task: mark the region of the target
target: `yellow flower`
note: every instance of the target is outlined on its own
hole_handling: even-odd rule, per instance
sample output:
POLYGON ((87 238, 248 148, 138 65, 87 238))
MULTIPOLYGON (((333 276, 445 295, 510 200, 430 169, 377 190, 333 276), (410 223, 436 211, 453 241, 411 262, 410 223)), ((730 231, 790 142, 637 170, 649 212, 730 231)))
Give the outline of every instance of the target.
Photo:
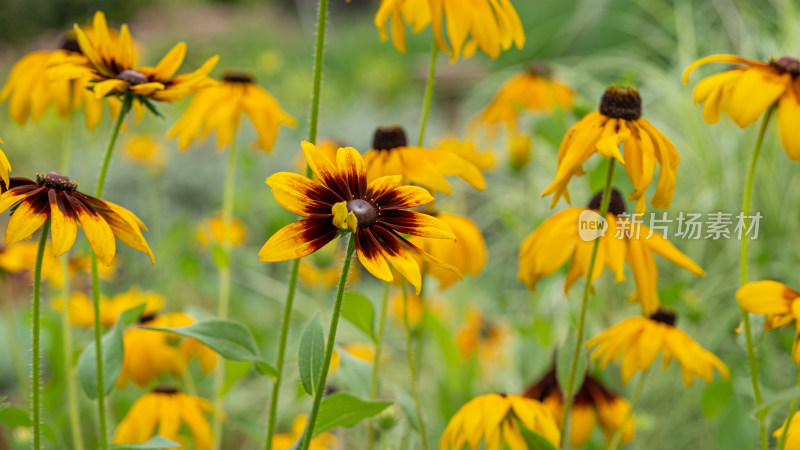
POLYGON ((208 422, 206 415, 214 410, 211 402, 202 398, 184 394, 172 387, 160 387, 152 392, 144 395, 136 401, 119 424, 114 434, 114 444, 127 444, 142 443, 147 441, 156 435, 178 442, 187 440, 181 432, 181 423, 185 424, 191 434, 194 446, 184 446, 180 448, 192 448, 196 450, 208 450, 213 448, 213 436, 211 427, 208 422))
POLYGON ((771 59, 766 63, 742 58, 738 56, 721 54, 701 58, 690 65, 684 72, 682 78, 684 84, 688 84, 690 73, 700 66, 710 62, 721 62, 738 66, 704 79, 694 89, 693 98, 696 105, 704 102, 703 117, 706 122, 712 124, 718 122, 721 111, 727 112, 739 128, 745 128, 754 122, 769 108, 777 104, 778 122, 783 146, 791 160, 800 160, 800 130, 797 126, 800 121, 800 60, 786 56, 771 59))
POLYGON ((784 449, 794 450, 800 448, 800 412, 795 412, 790 421, 787 417, 782 426, 774 431, 773 435, 777 440, 783 435, 784 427, 786 427, 786 422, 789 422, 787 431, 786 432, 786 439, 784 445, 784 449))
POLYGON ((466 445, 473 449, 477 449, 483 440, 486 450, 500 450, 504 444, 511 450, 528 450, 527 445, 518 426, 517 421, 530 430, 542 436, 552 444, 558 448, 561 437, 556 421, 551 411, 540 401, 509 394, 496 394, 492 393, 476 397, 461 407, 450 420, 440 440, 439 450, 461 450, 466 445))
MULTIPOLYGON (((7 186, 9 183, 9 173, 11 170, 11 166, 6 156, 0 148, 0 180, 7 186)), ((4 143, 0 138, 0 144, 4 143)))
POLYGON ((452 136, 440 140, 436 148, 443 151, 454 153, 471 163, 483 171, 490 169, 496 164, 496 159, 493 150, 483 150, 479 151, 477 145, 473 140, 467 139, 461 140, 452 136))
MULTIPOLYGON (((430 213, 443 222, 452 230, 456 237, 456 241, 422 239, 413 237, 409 240, 436 258, 459 269, 463 274, 478 275, 483 269, 487 260, 487 248, 482 233, 475 223, 466 217, 443 213, 430 213)), ((446 289, 459 279, 458 275, 437 265, 422 264, 423 271, 439 281, 441 289, 446 289)))
MULTIPOLYGON (((640 303, 644 314, 654 314, 660 305, 657 287, 658 271, 653 254, 657 254, 695 275, 704 276, 705 272, 695 263, 661 235, 645 225, 620 216, 625 213, 625 203, 620 193, 614 188, 611 193, 609 211, 606 217, 608 228, 600 239, 591 282, 599 278, 607 266, 616 276, 616 282, 625 281, 624 263, 627 262, 634 276, 637 291, 628 299, 640 303)), ((588 273, 594 245, 593 240, 584 240, 578 231, 582 225, 581 214, 588 210, 599 210, 602 195, 601 191, 593 197, 587 208, 571 207, 557 213, 547 219, 523 241, 520 251, 518 278, 533 290, 541 277, 551 275, 572 258, 566 278, 564 292, 567 293, 574 282, 588 273)))
POLYGON ((765 315, 764 330, 768 331, 781 327, 795 321, 796 329, 792 355, 795 363, 800 364, 800 319, 800 302, 795 301, 800 297, 800 293, 779 282, 773 281, 758 281, 746 284, 737 291, 736 297, 741 307, 750 313, 765 315))
MULTIPOLYGON (((409 293, 407 296, 409 324, 415 329, 421 322, 424 316, 426 310, 426 306, 422 301, 419 296, 409 293)), ((402 323, 405 319, 405 304, 402 293, 399 293, 391 299, 390 311, 392 316, 402 323)))
POLYGON ((110 265, 116 251, 115 237, 132 248, 148 255, 154 264, 154 258, 152 252, 144 238, 141 231, 148 228, 130 211, 112 203, 92 197, 77 191, 78 183, 70 181, 69 177, 53 172, 46 174, 37 174, 36 181, 23 178, 12 178, 8 187, 0 190, 0 213, 16 205, 6 230, 6 246, 28 238, 50 218, 51 230, 53 254, 57 257, 67 252, 74 245, 78 225, 83 229, 92 249, 103 264, 110 265))
POLYGON ((483 362, 496 362, 503 359, 508 335, 508 331, 502 324, 488 320, 478 308, 474 307, 468 310, 465 323, 460 326, 456 333, 456 344, 462 356, 466 358, 475 355, 483 362))
MULTIPOLYGON (((163 308, 164 300, 162 296, 151 292, 142 292, 137 288, 132 288, 127 292, 116 295, 110 299, 101 295, 100 300, 100 320, 102 325, 108 327, 114 325, 121 313, 142 303, 147 305, 143 315, 148 316, 154 314, 163 308)), ((90 328, 94 326, 94 308, 92 300, 85 293, 76 291, 72 293, 68 301, 67 308, 70 321, 73 325, 90 328)), ((58 297, 55 301, 55 309, 59 311, 63 310, 63 299, 58 297)))
POLYGON ((185 151, 194 140, 204 140, 212 131, 216 132, 217 149, 220 150, 232 144, 243 114, 249 117, 257 133, 256 146, 267 152, 271 151, 282 125, 293 127, 297 123, 293 117, 281 109, 279 103, 265 89, 254 82, 251 76, 244 73, 232 72, 225 75, 221 82, 198 92, 192 100, 186 111, 168 133, 170 139, 177 137, 179 147, 185 151))
POLYGON ((186 52, 186 44, 182 42, 173 47, 155 67, 136 66, 136 56, 131 35, 127 25, 122 25, 118 39, 112 39, 104 14, 99 11, 94 14, 92 33, 88 34, 75 24, 74 30, 82 55, 78 57, 66 58, 58 65, 51 68, 54 79, 90 79, 89 87, 99 100, 109 94, 115 95, 132 94, 140 103, 147 103, 151 100, 169 102, 189 96, 197 90, 216 83, 207 76, 218 60, 218 55, 208 59, 199 69, 190 73, 174 76, 184 59, 186 52))
POLYGON ((530 134, 524 133, 521 133, 511 136, 509 144, 509 152, 512 169, 519 170, 526 166, 530 160, 532 149, 532 138, 530 134))
POLYGON ((453 191, 445 176, 457 175, 477 190, 485 190, 486 182, 480 170, 472 163, 456 153, 439 149, 430 149, 408 146, 405 132, 400 126, 378 128, 375 132, 373 140, 373 148, 364 155, 368 180, 374 180, 384 176, 397 175, 402 175, 404 184, 418 184, 430 190, 448 194, 453 191))
POLYGON ((138 135, 132 137, 127 140, 124 146, 124 155, 129 161, 140 164, 155 169, 161 168, 166 162, 163 145, 151 136, 147 135, 138 135))
POLYGON ((470 58, 478 48, 493 59, 497 58, 502 50, 509 50, 513 44, 520 50, 525 42, 525 34, 519 17, 510 0, 383 0, 375 17, 375 24, 379 30, 381 40, 388 40, 386 22, 391 19, 391 35, 395 48, 402 53, 406 53, 405 24, 411 25, 413 33, 419 33, 430 24, 439 49, 444 52, 451 55, 451 62, 455 62, 463 54, 464 58, 470 58), (448 44, 445 40, 443 28, 446 28, 448 44))
POLYGON ((607 89, 601 100, 599 111, 590 113, 569 129, 559 148, 557 175, 541 196, 554 195, 551 208, 563 197, 570 203, 568 184, 573 175, 584 175, 583 164, 595 153, 609 159, 613 158, 625 167, 626 172, 634 188, 628 200, 637 200, 636 213, 643 213, 646 209, 645 194, 654 177, 656 164, 660 167, 659 178, 655 193, 650 202, 653 207, 668 209, 674 193, 676 170, 681 158, 671 141, 641 115, 641 99, 635 88, 620 88, 613 86, 607 89), (623 153, 618 149, 621 143, 623 148, 623 153))
POLYGON ((573 102, 573 90, 561 81, 552 76, 551 68, 545 64, 530 64, 524 72, 515 75, 502 86, 488 105, 474 118, 474 123, 488 127, 493 133, 502 124, 508 131, 518 131, 521 113, 550 112, 557 108, 564 109, 572 108, 573 102))
POLYGON ((221 246, 228 239, 230 244, 233 248, 241 246, 245 242, 247 235, 247 230, 244 224, 234 217, 227 232, 224 220, 219 216, 203 221, 198 225, 196 237, 203 247, 207 247, 211 242, 221 246))
POLYGON ((350 355, 356 359, 369 363, 373 363, 375 358, 375 348, 373 344, 369 343, 350 343, 341 345, 341 348, 350 355))
MULTIPOLYGON (((272 450, 289 450, 295 442, 299 440, 302 435, 306 425, 307 419, 306 415, 299 415, 293 421, 291 433, 281 433, 277 434, 273 437, 272 450)), ((311 439, 310 443, 309 450, 331 450, 338 447, 339 441, 332 433, 324 432, 311 439)))
MULTIPOLYGON (((0 270, 9 273, 18 273, 27 270, 32 278, 39 244, 35 242, 19 242, 4 248, 0 249, 0 270)), ((42 278, 46 280, 54 287, 62 287, 64 280, 64 274, 60 263, 57 258, 53 255, 51 243, 47 242, 45 249, 42 267, 42 278)), ((91 258, 87 255, 77 255, 71 254, 68 263, 68 275, 71 279, 78 271, 87 274, 91 273, 91 258)), ((114 278, 117 267, 116 258, 110 266, 99 265, 98 272, 101 278, 108 281, 114 278)))
MULTIPOLYGON (((316 144, 315 144, 320 152, 331 161, 335 161, 338 150, 343 145, 340 145, 335 141, 328 139, 322 138, 317 140, 316 144)), ((304 152, 300 151, 295 158, 293 164, 295 166, 297 173, 305 175, 306 173, 306 168, 308 164, 305 158, 304 152)))
MULTIPOLYGON (((635 430, 635 420, 632 415, 630 403, 625 399, 616 395, 603 386, 599 381, 587 374, 584 378, 582 385, 575 394, 570 413, 570 446, 577 448, 585 447, 598 420, 607 440, 611 439, 626 422, 621 437, 622 442, 629 442, 633 439, 635 430)), ((563 403, 564 395, 558 382, 555 369, 552 369, 524 392, 523 397, 539 400, 551 410, 554 416, 560 420, 563 416, 563 403)))
POLYGON ((586 348, 594 348, 591 355, 591 362, 599 360, 601 370, 610 362, 622 358, 621 366, 623 383, 627 383, 636 372, 649 370, 659 351, 662 351, 663 365, 666 369, 674 357, 680 365, 683 381, 688 388, 693 382, 693 374, 708 382, 712 381, 715 368, 725 380, 729 378, 729 372, 724 363, 712 353, 704 349, 688 335, 674 326, 677 315, 669 311, 661 309, 648 317, 631 317, 613 326, 586 342, 586 348))

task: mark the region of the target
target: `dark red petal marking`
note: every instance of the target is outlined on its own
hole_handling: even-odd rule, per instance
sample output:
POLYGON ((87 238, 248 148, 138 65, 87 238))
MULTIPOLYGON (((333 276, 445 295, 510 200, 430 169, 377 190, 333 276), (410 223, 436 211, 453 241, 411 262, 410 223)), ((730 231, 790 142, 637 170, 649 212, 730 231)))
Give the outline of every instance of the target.
POLYGON ((6 186, 4 181, 0 180, 0 195, 8 190, 31 185, 35 187, 39 187, 36 183, 30 179, 18 177, 11 177, 9 180, 9 186, 6 186))
POLYGON ((383 225, 388 227, 399 233, 415 235, 419 236, 424 234, 419 231, 424 225, 418 219, 420 213, 416 213, 404 210, 382 210, 380 217, 380 221, 383 225))
POLYGON ((383 250, 390 255, 395 256, 400 254, 405 250, 392 232, 380 225, 376 225, 369 228, 376 237, 378 242, 383 250))
POLYGON ((372 231, 374 227, 368 228, 359 228, 355 234, 356 242, 356 248, 361 252, 369 259, 374 259, 380 256, 381 250, 382 250, 380 245, 373 235, 372 231))

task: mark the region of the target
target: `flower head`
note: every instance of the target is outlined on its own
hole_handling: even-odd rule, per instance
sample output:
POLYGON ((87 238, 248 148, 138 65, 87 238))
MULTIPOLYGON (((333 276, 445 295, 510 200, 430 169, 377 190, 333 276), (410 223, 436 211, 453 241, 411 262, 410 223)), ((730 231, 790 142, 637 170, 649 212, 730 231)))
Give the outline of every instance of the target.
POLYGON ((166 162, 163 145, 151 136, 147 135, 136 135, 126 141, 124 147, 124 157, 128 160, 135 163, 140 164, 153 169, 160 169, 166 162))
POLYGON ((49 219, 51 220, 51 230, 53 254, 57 257, 68 251, 75 242, 78 226, 82 227, 94 252, 100 261, 107 265, 111 263, 116 251, 115 237, 127 245, 148 255, 153 263, 154 257, 141 231, 148 229, 133 213, 117 205, 82 193, 77 190, 79 184, 72 181, 66 176, 53 172, 45 174, 37 174, 36 181, 23 178, 11 178, 9 185, 4 185, 0 197, 0 214, 16 204, 6 230, 5 243, 9 245, 29 237, 49 219))
POLYGON ((179 392, 175 387, 163 386, 139 398, 128 411, 114 433, 114 443, 121 444, 144 443, 156 435, 179 442, 183 441, 181 433, 181 425, 185 424, 191 434, 194 444, 193 448, 197 450, 210 450, 213 446, 213 434, 206 415, 212 412, 213 406, 208 400, 179 392))
POLYGON ((745 128, 758 119, 768 109, 777 103, 778 122, 783 146, 790 158, 795 161, 800 160, 800 129, 796 126, 800 119, 800 60, 786 56, 771 59, 766 63, 747 59, 733 55, 720 54, 702 58, 694 62, 683 72, 682 80, 687 85, 689 81, 689 75, 699 66, 712 62, 719 62, 736 65, 736 67, 703 79, 694 89, 693 97, 695 105, 704 103, 703 117, 706 122, 712 124, 718 122, 721 111, 725 111, 740 128, 745 128))
POLYGON ((500 323, 489 319, 478 309, 474 307, 467 310, 466 320, 459 328, 456 333, 456 344, 462 356, 466 358, 475 355, 483 362, 496 362, 503 359, 509 331, 500 323))
POLYGON ((379 127, 374 134, 372 149, 364 155, 367 177, 370 181, 389 175, 402 175, 403 182, 409 184, 418 184, 430 190, 449 194, 453 190, 445 177, 453 175, 459 176, 473 187, 479 190, 484 190, 486 186, 485 180, 479 168, 474 164, 456 153, 442 149, 428 149, 420 147, 408 146, 405 130, 400 126, 379 127))
MULTIPOLYGON (((116 295, 110 299, 101 295, 100 300, 100 321, 103 326, 109 327, 115 324, 120 314, 140 304, 145 303, 146 307, 143 314, 147 316, 153 315, 163 308, 164 299, 161 295, 150 292, 142 292, 137 288, 133 288, 126 292, 116 295)), ((72 293, 67 303, 67 309, 70 321, 74 325, 89 328, 94 326, 94 306, 91 299, 83 292, 76 291, 72 293)), ((59 298, 55 300, 57 310, 62 310, 64 306, 64 299, 59 298)))
MULTIPOLYGON (((638 222, 634 223, 625 213, 625 203, 621 194, 614 188, 611 193, 609 211, 605 218, 608 228, 600 239, 591 282, 599 278, 607 266, 616 276, 616 282, 625 281, 624 265, 626 261, 633 273, 637 291, 629 299, 641 303, 643 314, 654 314, 660 303, 657 289, 658 271, 653 254, 667 259, 682 268, 698 276, 704 276, 706 272, 657 232, 638 222)), ((547 219, 523 241, 520 251, 518 278, 533 290, 541 277, 551 275, 571 260, 565 283, 565 294, 575 282, 588 274, 594 244, 593 240, 584 240, 579 233, 583 212, 588 210, 599 211, 602 191, 593 197, 586 208, 572 207, 559 212, 547 219)))
POLYGON ((262 87, 255 83, 249 74, 237 72, 229 72, 218 84, 201 90, 195 95, 186 111, 168 133, 169 138, 178 138, 178 146, 185 151, 194 140, 204 140, 212 131, 216 132, 217 149, 222 149, 232 144, 243 115, 247 115, 255 128, 257 135, 256 146, 267 152, 271 151, 281 126, 293 127, 296 123, 295 119, 281 108, 276 99, 262 87))
MULTIPOLYGON (((306 426, 307 418, 305 415, 300 415, 294 418, 292 426, 291 433, 281 433, 277 434, 273 437, 272 450, 289 450, 301 437, 306 426)), ((332 433, 324 432, 312 438, 309 446, 309 450, 329 450, 337 448, 339 441, 332 433)))
POLYGON ((353 232, 357 256, 366 269, 378 278, 387 281, 393 280, 390 264, 419 291, 421 284, 420 268, 413 256, 418 255, 428 261, 447 266, 428 254, 400 234, 405 234, 438 239, 455 239, 453 233, 444 223, 428 215, 405 210, 432 201, 433 197, 422 187, 400 185, 403 178, 399 175, 380 177, 367 184, 367 172, 361 155, 354 148, 339 148, 335 165, 312 144, 303 141, 302 147, 311 168, 319 182, 311 180, 295 173, 283 172, 270 176, 267 180, 278 203, 289 211, 306 218, 282 228, 265 243, 259 254, 261 260, 267 262, 288 260, 305 256, 317 251, 338 236, 343 230, 353 232))
MULTIPOLYGON (((61 287, 66 277, 72 278, 78 273, 91 274, 91 260, 88 254, 70 254, 66 274, 62 269, 61 263, 52 253, 52 244, 48 242, 45 247, 42 264, 42 278, 50 283, 54 287, 61 287)), ((4 248, 0 249, 0 271, 11 273, 18 273, 27 270, 32 280, 38 249, 38 242, 19 242, 4 248)), ((102 280, 113 280, 117 269, 116 258, 110 266, 98 265, 98 274, 102 280)))
POLYGON ((440 140, 436 148, 445 151, 457 154, 483 171, 490 169, 496 165, 496 159, 493 150, 480 150, 476 142, 471 139, 461 139, 451 136, 440 140))
POLYGON ((496 394, 492 393, 476 397, 461 407, 450 420, 441 438, 439 450, 460 450, 466 445, 473 449, 477 449, 483 440, 486 449, 501 449, 505 443, 510 449, 527 449, 528 447, 519 429, 518 422, 530 430, 542 436, 558 448, 561 437, 556 421, 551 411, 543 404, 537 400, 509 394, 496 394))
POLYGON ((676 315, 669 311, 662 309, 649 316, 629 318, 613 326, 586 342, 587 348, 594 348, 591 355, 591 361, 599 360, 600 368, 604 368, 608 363, 621 358, 623 362, 621 366, 623 383, 627 383, 636 372, 648 370, 661 350, 664 368, 668 366, 674 357, 680 365, 683 379, 686 386, 691 386, 694 374, 710 383, 713 378, 713 372, 715 368, 725 380, 729 377, 729 371, 723 362, 712 353, 704 349, 687 334, 675 327, 676 315))
POLYGON ((203 221, 198 225, 196 237, 203 247, 207 247, 209 244, 213 243, 217 245, 221 245, 227 241, 234 248, 243 245, 247 237, 247 230, 243 222, 233 217, 228 228, 221 216, 216 216, 203 221))
POLYGON ((796 329, 792 355, 795 363, 800 365, 800 300, 800 293, 777 281, 758 281, 746 284, 737 291, 736 296, 741 307, 750 313, 765 315, 764 330, 768 331, 781 327, 795 321, 796 329))
POLYGON ((660 167, 658 184, 654 195, 650 202, 653 207, 668 209, 674 194, 676 170, 681 158, 671 141, 649 122, 641 117, 642 107, 641 99, 636 89, 611 86, 603 95, 598 112, 592 112, 570 128, 561 143, 558 154, 558 166, 556 178, 543 192, 542 196, 554 194, 552 207, 563 197, 570 203, 568 184, 573 175, 585 175, 582 165, 595 153, 607 158, 614 159, 623 165, 634 189, 628 200, 637 200, 636 213, 643 213, 646 209, 645 194, 654 177, 656 165, 660 167), (620 143, 623 149, 621 154, 619 147, 620 143))
POLYGON ((451 62, 455 62, 462 54, 466 58, 471 57, 478 48, 491 57, 496 59, 502 50, 509 50, 512 44, 521 49, 525 42, 525 34, 519 17, 510 0, 383 0, 375 17, 375 23, 379 30, 381 40, 388 40, 386 24, 390 19, 392 40, 396 49, 402 53, 406 53, 405 24, 411 25, 413 33, 418 33, 431 24, 438 48, 451 56, 451 62), (445 25, 449 46, 446 41, 443 29, 445 25))

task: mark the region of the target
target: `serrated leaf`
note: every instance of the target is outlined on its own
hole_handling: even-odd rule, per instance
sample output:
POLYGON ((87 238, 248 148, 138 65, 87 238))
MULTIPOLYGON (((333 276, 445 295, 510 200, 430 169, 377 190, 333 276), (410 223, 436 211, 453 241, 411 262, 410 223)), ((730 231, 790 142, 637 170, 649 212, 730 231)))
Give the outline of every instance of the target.
POLYGON ((361 294, 353 292, 345 292, 341 312, 342 316, 362 331, 374 342, 376 339, 374 329, 374 319, 375 315, 373 303, 365 296, 361 294))
POLYGON ((305 392, 312 396, 315 394, 324 363, 324 336, 319 311, 316 311, 305 327, 301 339, 298 354, 298 366, 301 382, 305 392))
MULTIPOLYGON (((576 343, 576 334, 571 330, 557 352, 556 369, 557 379, 563 390, 568 386, 568 380, 576 343)), ((586 369, 587 363, 586 350, 581 344, 575 372, 575 377, 573 381, 573 395, 581 385, 586 369)))
POLYGON ((365 401, 345 393, 336 393, 325 398, 321 403, 317 420, 314 430, 314 436, 337 427, 350 427, 354 426, 367 418, 377 415, 390 406, 393 402, 379 401, 365 401))
POLYGON ((182 448, 180 444, 161 436, 157 435, 146 442, 137 444, 115 444, 108 447, 112 450, 137 450, 160 449, 177 449, 182 448))
POLYGON ((529 450, 557 450, 557 447, 555 446, 543 436, 525 427, 521 422, 517 421, 518 426, 529 450))

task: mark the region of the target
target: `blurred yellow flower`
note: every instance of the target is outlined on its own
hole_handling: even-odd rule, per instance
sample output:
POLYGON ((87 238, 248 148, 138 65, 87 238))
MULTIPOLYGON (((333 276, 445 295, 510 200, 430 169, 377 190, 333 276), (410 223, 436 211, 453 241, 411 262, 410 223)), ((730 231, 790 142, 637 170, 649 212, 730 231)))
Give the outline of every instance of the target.
MULTIPOLYGON (((314 288, 319 288, 323 291, 327 291, 334 287, 338 283, 341 272, 341 262, 344 258, 345 254, 345 249, 338 240, 327 245, 318 251, 300 261, 299 272, 300 280, 309 287, 314 288)), ((353 266, 348 273, 347 285, 352 287, 358 280, 360 272, 357 266, 353 266)))
POLYGON ((212 403, 205 399, 185 394, 172 387, 161 387, 140 397, 131 407, 116 429, 113 440, 117 444, 132 444, 145 442, 155 436, 159 435, 176 442, 186 442, 186 438, 181 432, 181 424, 185 424, 191 434, 193 446, 181 445, 182 449, 209 450, 213 448, 213 433, 206 416, 213 411, 212 403))
POLYGON ((669 209, 674 192, 676 172, 681 159, 672 142, 641 115, 642 108, 641 99, 636 89, 611 86, 603 95, 598 112, 590 113, 569 129, 561 143, 558 154, 558 167, 556 177, 544 191, 541 196, 554 195, 551 207, 555 206, 563 196, 570 203, 568 184, 574 175, 585 175, 582 165, 595 153, 609 159, 614 159, 623 165, 634 189, 628 200, 637 200, 636 213, 644 213, 646 208, 645 194, 654 177, 656 165, 660 166, 659 179, 655 193, 650 202, 656 208, 669 209), (624 155, 619 150, 622 143, 624 155))
MULTIPOLYGON (((413 329, 420 324, 424 316, 426 306, 418 296, 412 293, 408 293, 407 297, 408 307, 408 313, 409 323, 413 329)), ((390 305, 390 314, 401 323, 405 321, 405 302, 401 293, 398 293, 392 297, 390 305)))
POLYGON ((521 169, 527 165, 530 159, 532 150, 532 138, 530 134, 526 133, 516 133, 510 137, 509 148, 509 153, 511 165, 513 169, 517 170, 521 169))
POLYGON ((255 83, 249 74, 232 72, 225 75, 221 82, 198 92, 192 100, 186 111, 168 132, 169 139, 178 137, 178 146, 185 151, 194 140, 203 141, 212 131, 216 132, 217 149, 221 150, 232 144, 243 115, 247 115, 255 128, 257 135, 256 147, 267 152, 271 151, 281 126, 293 127, 296 123, 295 119, 283 110, 275 98, 262 87, 255 83))
MULTIPOLYGON (((283 433, 277 434, 273 437, 272 450, 289 450, 295 442, 299 440, 302 435, 306 425, 307 419, 306 415, 299 415, 293 421, 291 433, 283 433)), ((339 447, 339 441, 332 433, 324 432, 311 439, 310 443, 309 450, 332 450, 339 447)))
POLYGON ((508 330, 502 324, 488 320, 477 307, 471 307, 466 314, 466 320, 458 329, 456 333, 456 344, 462 356, 466 358, 476 355, 483 364, 497 362, 505 358, 505 348, 508 338, 508 330))
MULTIPOLYGON (((429 213, 444 223, 455 233, 456 240, 439 240, 435 241, 413 237, 409 240, 431 255, 440 260, 459 269, 465 275, 478 275, 483 269, 486 264, 488 251, 481 231, 473 221, 465 217, 446 213, 429 213)), ((433 264, 427 264, 420 260, 420 264, 424 272, 434 277, 439 281, 441 289, 446 289, 461 278, 456 273, 433 264)))
POLYGON ((452 136, 441 139, 436 146, 440 150, 457 154, 464 159, 468 161, 483 171, 490 169, 496 165, 496 159, 493 150, 479 150, 475 141, 470 139, 459 139, 452 136))
POLYGON ((130 161, 136 163, 155 169, 161 168, 166 162, 163 145, 158 141, 149 135, 137 135, 127 139, 123 147, 125 158, 130 161))
POLYGON ((375 132, 373 140, 373 148, 364 155, 368 181, 375 180, 381 177, 395 175, 403 175, 403 183, 420 185, 428 189, 448 194, 453 191, 445 176, 457 175, 477 190, 485 190, 486 182, 479 168, 469 161, 456 153, 439 149, 429 149, 418 147, 408 146, 405 130, 399 126, 379 127, 375 132))
MULTIPOLYGON (((137 288, 133 288, 126 292, 116 295, 110 299, 101 295, 100 300, 100 321, 103 326, 109 327, 115 324, 117 319, 121 313, 142 303, 147 305, 143 315, 146 316, 154 314, 163 308, 164 300, 161 295, 150 292, 142 292, 137 288)), ((73 292, 68 300, 67 307, 70 321, 73 325, 90 328, 94 326, 94 308, 92 300, 82 292, 73 292)), ((54 300, 54 306, 57 311, 62 311, 65 303, 61 297, 54 300)))
POLYGON ((219 216, 202 221, 197 228, 196 237, 203 247, 206 247, 213 242, 214 244, 221 245, 228 239, 231 247, 239 247, 245 242, 247 235, 247 230, 244 224, 236 218, 232 218, 229 229, 227 230, 223 219, 219 216))
POLYGON ((351 356, 359 360, 370 363, 373 363, 375 359, 375 346, 371 343, 350 343, 346 344, 342 344, 341 348, 351 356))
POLYGON ((477 449, 483 440, 485 449, 499 449, 507 447, 511 450, 527 450, 528 446, 518 426, 518 422, 530 430, 540 435, 556 447, 559 446, 561 435, 552 412, 539 401, 510 394, 496 394, 492 393, 476 397, 461 407, 450 420, 441 438, 439 446, 439 450, 461 450, 466 446, 472 449, 477 449))
POLYGON ((740 288, 736 294, 739 305, 749 313, 765 315, 764 331, 769 331, 783 326, 795 321, 796 330, 792 353, 793 359, 796 364, 800 364, 800 314, 800 302, 796 302, 800 297, 800 293, 777 281, 757 281, 748 283, 740 288))
POLYGON ((662 354, 664 369, 668 366, 674 357, 680 365, 683 381, 687 387, 693 384, 693 374, 708 382, 712 381, 715 367, 724 380, 729 378, 729 371, 723 362, 712 353, 704 349, 688 335, 674 326, 676 315, 672 312, 662 309, 647 317, 631 317, 607 329, 597 336, 586 342, 586 347, 593 350, 590 357, 592 362, 599 360, 601 370, 610 362, 622 358, 621 368, 623 383, 627 383, 636 372, 649 370, 660 350, 662 354))
POLYGON ((437 44, 440 50, 451 55, 451 62, 455 62, 462 55, 466 58, 471 57, 478 48, 493 59, 497 58, 501 51, 510 49, 513 43, 520 50, 525 42, 525 35, 519 16, 509 0, 383 0, 375 17, 375 24, 379 30, 381 40, 388 40, 386 24, 390 19, 392 40, 396 49, 402 53, 406 53, 405 24, 411 25, 413 33, 419 33, 430 24, 437 44), (446 31, 449 44, 445 40, 443 27, 446 31))
POLYGON ((800 412, 795 412, 789 421, 789 417, 783 422, 782 426, 774 431, 773 435, 776 439, 780 439, 788 422, 788 428, 786 432, 786 438, 783 449, 791 450, 800 448, 800 412))
POLYGON ((712 62, 718 62, 737 65, 736 67, 703 79, 694 89, 693 98, 696 105, 704 102, 703 117, 706 122, 712 124, 718 122, 721 111, 727 112, 740 129, 747 127, 759 118, 769 108, 777 104, 778 122, 783 146, 789 157, 795 161, 800 160, 800 130, 797 126, 800 121, 800 60, 786 56, 771 59, 766 63, 747 59, 733 55, 720 54, 701 58, 690 65, 684 72, 682 78, 684 84, 688 84, 690 74, 701 65, 712 62))
MULTIPOLYGON (((11 170, 11 166, 6 156, 0 148, 0 180, 7 186, 9 183, 9 173, 11 170)), ((4 143, 0 138, 0 144, 4 143)))
MULTIPOLYGON (((24 271, 29 271, 32 277, 36 259, 38 243, 32 242, 19 242, 0 249, 0 271, 11 273, 18 273, 24 271)), ((52 252, 52 245, 48 242, 45 247, 42 269, 42 277, 49 282, 51 286, 56 287, 63 286, 64 276, 61 265, 52 252)), ((68 275, 71 279, 78 271, 87 274, 91 273, 91 258, 87 255, 70 254, 68 264, 68 275)), ((109 266, 99 265, 98 270, 99 276, 105 280, 113 280, 118 266, 116 257, 109 266)))

